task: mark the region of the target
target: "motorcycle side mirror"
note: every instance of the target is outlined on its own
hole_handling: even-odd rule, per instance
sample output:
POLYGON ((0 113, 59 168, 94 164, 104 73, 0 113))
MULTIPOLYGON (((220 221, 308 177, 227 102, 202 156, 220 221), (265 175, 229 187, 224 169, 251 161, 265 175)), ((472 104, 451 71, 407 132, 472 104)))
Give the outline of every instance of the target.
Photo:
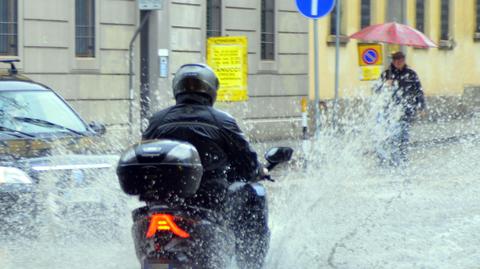
POLYGON ((104 135, 106 133, 106 129, 105 125, 97 122, 91 122, 89 125, 90 128, 98 135, 104 135))
POLYGON ((269 149, 265 155, 265 159, 273 166, 275 166, 281 163, 290 161, 292 157, 294 151, 292 148, 288 147, 277 147, 269 149))

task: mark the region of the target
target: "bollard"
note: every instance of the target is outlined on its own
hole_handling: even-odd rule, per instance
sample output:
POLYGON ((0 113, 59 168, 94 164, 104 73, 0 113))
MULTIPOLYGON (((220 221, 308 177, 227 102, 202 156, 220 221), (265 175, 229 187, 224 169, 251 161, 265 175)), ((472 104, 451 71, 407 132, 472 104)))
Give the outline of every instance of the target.
POLYGON ((301 101, 302 122, 302 147, 304 159, 303 166, 305 169, 307 166, 307 161, 308 141, 308 111, 307 113, 308 107, 308 102, 307 97, 303 97, 301 101))
POLYGON ((308 101, 306 97, 303 97, 301 101, 302 122, 302 136, 303 140, 307 140, 308 138, 308 116, 307 111, 308 105, 308 101))

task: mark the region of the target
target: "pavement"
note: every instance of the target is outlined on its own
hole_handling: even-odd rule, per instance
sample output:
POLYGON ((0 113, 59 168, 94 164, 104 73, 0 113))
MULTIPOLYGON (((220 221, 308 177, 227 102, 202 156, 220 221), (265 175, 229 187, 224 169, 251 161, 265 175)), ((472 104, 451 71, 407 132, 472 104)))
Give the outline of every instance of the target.
POLYGON ((480 224, 479 198, 480 184, 478 180, 480 152, 474 143, 453 143, 429 148, 413 148, 411 154, 411 165, 402 171, 379 168, 367 157, 356 155, 347 148, 327 152, 325 158, 313 161, 309 169, 304 174, 291 172, 278 179, 276 184, 270 184, 272 240, 268 268, 336 268, 341 269, 362 268, 406 268, 442 269, 457 268, 479 268, 480 258, 478 251, 480 236, 477 231, 480 224))
MULTIPOLYGON (((467 139, 475 139, 478 133, 480 135, 480 117, 473 117, 471 118, 454 119, 431 121, 421 121, 417 122, 411 127, 410 134, 410 142, 413 147, 452 143, 467 139)), ((259 152, 264 152, 269 148, 279 146, 288 146, 300 151, 302 147, 302 141, 299 135, 299 139, 289 139, 270 141, 262 141, 253 143, 254 148, 259 152)))
POLYGON ((459 119, 453 119, 433 122, 429 121, 419 122, 414 125, 411 130, 411 143, 415 145, 424 144, 454 142, 458 140, 473 138, 478 134, 480 134, 480 117, 471 117, 473 118, 459 119))
MULTIPOLYGON (((480 132, 480 118, 430 122, 419 122, 412 127, 412 165, 404 171, 386 170, 375 165, 374 159, 358 153, 367 146, 369 136, 358 137, 352 134, 340 142, 327 137, 316 144, 322 150, 312 157, 311 164, 305 172, 300 169, 279 169, 276 183, 266 182, 271 212, 270 219, 272 238, 266 269, 309 268, 359 269, 376 268, 398 269, 422 268, 426 269, 479 268, 480 258, 478 254, 480 217, 479 200, 480 184, 478 180, 480 153, 476 143, 469 143, 469 139, 480 132), (426 148, 420 145, 433 145, 426 148)), ((21 268, 26 261, 31 262, 35 268, 108 269, 129 269, 138 266, 127 227, 122 237, 112 241, 95 240, 65 241, 58 245, 52 244, 52 238, 48 237, 26 244, 15 243, 10 250, 12 255, 8 261, 7 249, 0 245, 0 268, 21 268)), ((292 146, 300 150, 302 140, 280 140, 253 144, 260 153, 272 146, 292 146)), ((129 222, 129 210, 125 209, 125 220, 129 222)))
POLYGON ((480 184, 478 180, 480 153, 476 137, 480 130, 477 118, 430 122, 419 122, 412 127, 411 137, 412 145, 409 167, 399 169, 380 167, 375 163, 375 159, 358 153, 368 145, 369 136, 358 136, 351 133, 339 142, 326 137, 315 144, 320 150, 313 156, 308 167, 304 172, 290 170, 274 184, 268 184, 270 196, 272 239, 267 268, 331 268, 336 269, 367 268, 408 269, 413 268, 434 269, 479 268, 480 258, 478 251, 480 236, 477 231, 480 224, 479 198, 480 184))

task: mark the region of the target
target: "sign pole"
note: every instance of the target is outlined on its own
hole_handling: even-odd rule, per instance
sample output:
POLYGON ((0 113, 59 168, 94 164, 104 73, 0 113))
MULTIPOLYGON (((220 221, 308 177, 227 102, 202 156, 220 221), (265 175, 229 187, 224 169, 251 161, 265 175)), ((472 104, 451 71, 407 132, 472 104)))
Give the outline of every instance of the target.
POLYGON ((336 46, 335 67, 335 94, 333 107, 333 111, 332 120, 333 127, 335 130, 337 123, 337 112, 338 108, 339 88, 339 68, 340 62, 339 64, 340 54, 340 29, 341 25, 340 24, 341 20, 340 15, 341 17, 341 4, 342 0, 336 2, 336 46))
POLYGON ((313 19, 313 23, 314 53, 314 94, 315 122, 315 136, 318 136, 321 128, 320 111, 319 105, 320 100, 319 77, 319 55, 318 32, 318 19, 327 15, 331 12, 335 5, 336 0, 296 0, 296 4, 298 9, 301 14, 310 19, 313 19))
POLYGON ((319 77, 319 62, 318 33, 318 19, 314 19, 314 95, 315 99, 314 97, 315 106, 314 104, 315 112, 315 126, 316 124, 315 132, 315 136, 318 136, 321 127, 320 116, 319 104, 320 100, 319 77))

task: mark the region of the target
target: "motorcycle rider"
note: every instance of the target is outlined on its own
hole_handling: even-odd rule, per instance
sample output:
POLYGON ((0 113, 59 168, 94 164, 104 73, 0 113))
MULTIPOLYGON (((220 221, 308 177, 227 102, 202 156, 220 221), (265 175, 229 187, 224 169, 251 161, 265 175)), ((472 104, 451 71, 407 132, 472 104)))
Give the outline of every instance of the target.
POLYGON ((267 210, 263 187, 255 182, 266 176, 268 172, 262 167, 255 152, 232 116, 213 107, 216 100, 219 81, 212 69, 204 64, 185 64, 177 71, 172 84, 173 92, 176 101, 175 105, 155 113, 150 120, 148 127, 142 136, 142 140, 161 139, 169 139, 189 142, 196 147, 201 157, 204 173, 199 189, 195 196, 185 202, 222 212, 234 211, 235 227, 232 227, 237 239, 237 263, 243 268, 261 268, 266 254, 270 235, 267 220, 267 210), (244 182, 237 189, 236 195, 241 197, 242 204, 236 204, 234 210, 225 208, 228 193, 235 182, 244 182))

